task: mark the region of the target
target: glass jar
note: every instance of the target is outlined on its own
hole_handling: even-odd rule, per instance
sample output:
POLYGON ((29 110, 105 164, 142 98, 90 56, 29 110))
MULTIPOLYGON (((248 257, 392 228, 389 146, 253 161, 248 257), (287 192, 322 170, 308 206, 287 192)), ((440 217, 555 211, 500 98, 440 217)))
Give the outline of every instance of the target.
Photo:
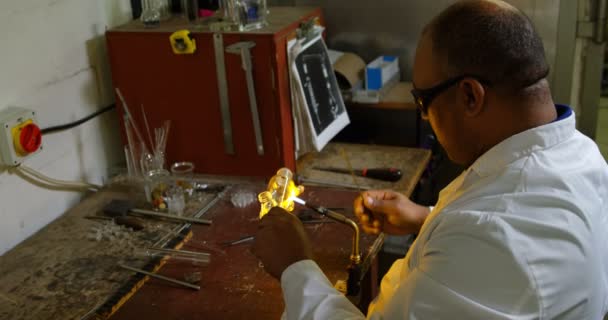
POLYGON ((191 162, 175 162, 171 167, 171 173, 175 180, 176 185, 182 188, 188 200, 193 194, 194 192, 194 185, 193 178, 195 165, 191 162))
POLYGON ((243 31, 248 31, 258 29, 263 27, 267 24, 266 20, 268 12, 267 4, 267 0, 222 0, 221 5, 224 12, 224 18, 227 19, 235 25, 238 30, 243 31))
POLYGON ((179 185, 173 185, 169 187, 166 193, 166 197, 165 198, 168 212, 179 216, 183 215, 184 210, 186 206, 186 201, 184 191, 179 185))
POLYGON ((146 196, 147 201, 151 203, 154 209, 161 210, 167 210, 167 203, 166 198, 168 190, 171 185, 171 179, 169 171, 162 169, 155 169, 157 170, 152 170, 146 173, 145 178, 144 189, 146 196))
POLYGON ((142 11, 140 19, 145 26, 151 28, 159 26, 161 18, 161 10, 162 6, 160 5, 160 1, 156 0, 142 0, 141 3, 142 7, 142 11))

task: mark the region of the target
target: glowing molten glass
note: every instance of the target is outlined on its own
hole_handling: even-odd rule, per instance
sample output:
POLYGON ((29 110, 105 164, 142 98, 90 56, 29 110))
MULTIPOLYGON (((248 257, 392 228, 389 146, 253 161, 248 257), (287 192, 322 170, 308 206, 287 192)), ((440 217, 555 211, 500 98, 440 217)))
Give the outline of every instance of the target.
POLYGON ((260 219, 274 207, 280 207, 289 212, 294 211, 294 203, 293 198, 299 196, 304 190, 304 186, 296 186, 293 180, 293 174, 288 168, 282 168, 277 171, 276 175, 270 179, 267 190, 258 195, 258 199, 261 205, 260 219))

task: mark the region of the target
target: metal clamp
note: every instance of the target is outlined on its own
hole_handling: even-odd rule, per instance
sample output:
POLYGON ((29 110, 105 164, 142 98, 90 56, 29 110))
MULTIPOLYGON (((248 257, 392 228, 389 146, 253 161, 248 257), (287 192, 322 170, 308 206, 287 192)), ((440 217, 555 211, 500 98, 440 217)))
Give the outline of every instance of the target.
POLYGON ((242 61, 242 67, 246 74, 247 85, 249 98, 250 108, 252 115, 252 119, 253 123, 258 155, 264 155, 264 150, 262 132, 259 115, 255 90, 252 61, 250 49, 255 47, 255 42, 244 41, 242 42, 238 42, 227 47, 226 51, 230 53, 241 55, 242 61))

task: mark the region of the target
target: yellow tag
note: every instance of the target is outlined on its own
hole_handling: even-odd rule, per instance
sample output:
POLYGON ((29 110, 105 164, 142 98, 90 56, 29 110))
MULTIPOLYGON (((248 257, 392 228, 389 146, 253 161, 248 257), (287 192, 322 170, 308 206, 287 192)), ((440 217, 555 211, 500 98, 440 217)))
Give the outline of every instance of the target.
POLYGON ((175 54, 193 54, 196 50, 196 41, 192 36, 189 30, 180 30, 173 33, 170 37, 170 41, 172 49, 175 54))

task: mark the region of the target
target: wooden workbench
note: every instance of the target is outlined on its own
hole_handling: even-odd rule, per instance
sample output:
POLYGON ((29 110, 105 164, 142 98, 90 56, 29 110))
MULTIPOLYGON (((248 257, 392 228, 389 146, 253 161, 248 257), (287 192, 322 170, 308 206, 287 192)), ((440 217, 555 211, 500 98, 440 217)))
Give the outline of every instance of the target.
MULTIPOLYGON (((244 208, 235 208, 229 201, 222 201, 205 217, 213 220, 214 224, 210 227, 195 227, 193 240, 202 241, 219 247, 224 253, 213 253, 211 265, 204 267, 193 266, 189 264, 168 262, 161 270, 160 274, 181 279, 185 273, 201 272, 201 288, 198 292, 173 286, 156 280, 148 281, 111 319, 279 319, 283 309, 282 295, 279 282, 268 275, 250 250, 252 242, 222 248, 221 243, 242 238, 254 234, 257 228, 260 207, 256 203, 244 208)), ((305 224, 306 229, 313 244, 315 259, 333 284, 340 280, 346 281, 348 275, 347 268, 351 251, 352 230, 345 225, 324 219, 327 223, 305 224)), ((301 195, 309 200, 331 207, 348 208, 346 215, 354 218, 351 211, 352 200, 356 194, 352 191, 311 188, 301 195)), ((376 257, 378 246, 371 252, 377 236, 361 235, 361 251, 364 258, 371 259, 376 257)), ((245 188, 240 186, 234 188, 232 192, 251 192, 257 194, 266 188, 262 185, 245 188)), ((299 207, 294 213, 309 209, 299 207)), ((321 216, 314 214, 315 218, 321 216)))
MULTIPOLYGON (((98 241, 95 230, 112 223, 86 220, 83 216, 97 213, 110 199, 135 197, 139 191, 119 184, 89 196, 74 208, 30 238, 0 257, 0 319, 79 319, 91 310, 99 307, 118 295, 127 295, 125 284, 132 282, 133 274, 117 267, 118 262, 140 267, 149 264, 149 260, 135 258, 136 249, 154 244, 176 225, 168 223, 147 223, 145 231, 133 232, 118 227, 109 238, 106 233, 98 241)), ((258 207, 255 203, 243 209, 233 207, 229 201, 232 192, 258 192, 265 188, 264 184, 259 182, 237 183, 204 217, 214 220, 214 226, 193 226, 193 239, 185 244, 184 249, 212 253, 212 263, 208 266, 169 262, 160 269, 159 273, 181 279, 187 274, 201 272, 201 291, 193 291, 155 280, 150 280, 113 315, 115 319, 275 319, 281 315, 283 305, 279 283, 265 273, 249 250, 251 244, 225 248, 218 244, 224 241, 237 239, 255 233, 258 207)), ((310 225, 306 227, 315 246, 316 259, 332 283, 345 279, 351 240, 351 229, 336 223, 310 225)), ((409 194, 426 166, 429 156, 427 151, 417 149, 347 146, 353 154, 349 156, 353 166, 363 165, 368 166, 393 165, 403 170, 403 192, 409 194), (369 159, 363 163, 358 162, 360 157, 369 159), (376 150, 375 155, 366 152, 376 150), (400 159, 405 163, 394 163, 400 159)), ((346 207, 349 215, 355 191, 309 187, 302 197, 332 207, 346 207)), ((363 236, 361 249, 364 257, 378 241, 375 237, 363 236)), ((332 157, 336 154, 325 154, 321 158, 332 157)), ((190 211, 199 209, 191 206, 190 211)))
POLYGON ((351 185, 353 189, 392 189, 410 196, 414 190, 430 159, 432 153, 427 150, 416 148, 340 143, 329 143, 321 152, 309 153, 297 161, 297 174, 318 181, 335 182, 351 185), (402 170, 403 178, 396 182, 388 182, 362 177, 355 177, 355 182, 351 175, 316 170, 312 167, 335 167, 348 168, 349 163, 354 169, 366 167, 370 168, 379 167, 392 167, 402 170))

